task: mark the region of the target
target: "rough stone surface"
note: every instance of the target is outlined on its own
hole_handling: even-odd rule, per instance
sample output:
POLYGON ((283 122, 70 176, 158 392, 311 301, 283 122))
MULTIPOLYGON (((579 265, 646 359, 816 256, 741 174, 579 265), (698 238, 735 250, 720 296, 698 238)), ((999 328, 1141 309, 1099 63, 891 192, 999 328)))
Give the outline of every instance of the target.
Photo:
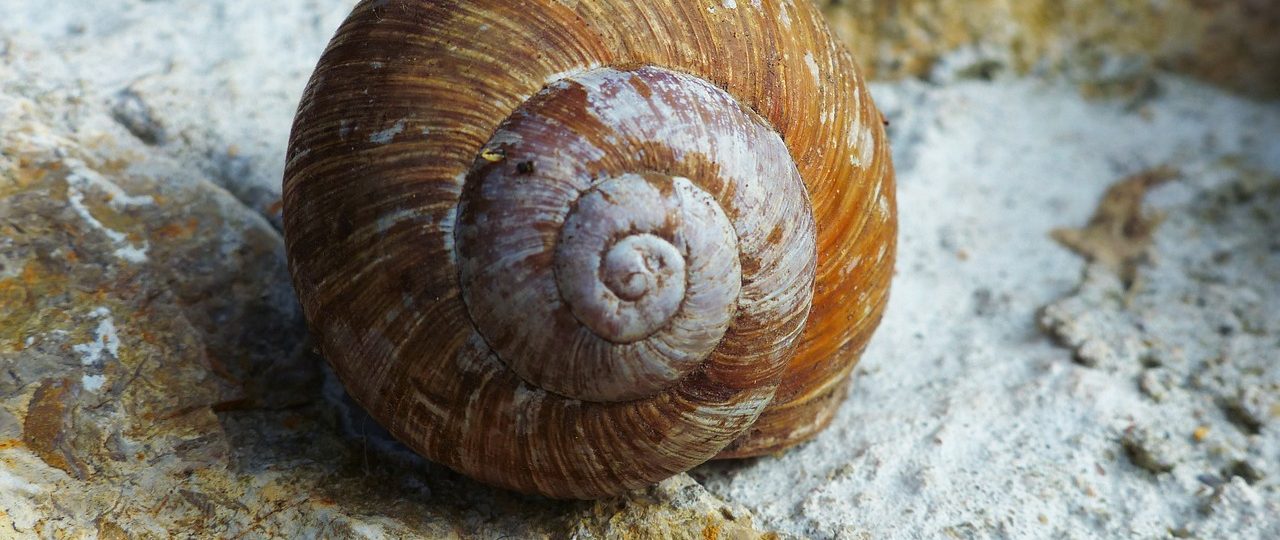
MULTIPOLYGON (((0 1, 0 196, 0 538, 330 537, 823 538, 1080 538, 1111 537, 1274 538, 1280 535, 1280 153, 1280 104, 1248 101, 1186 79, 1144 71, 1141 92, 1094 92, 1112 79, 1012 78, 1011 70, 986 70, 973 50, 938 55, 925 80, 876 84, 872 90, 888 119, 900 177, 901 260, 888 313, 831 428, 809 444, 776 456, 707 465, 629 497, 592 503, 547 501, 495 491, 417 458, 389 439, 350 402, 310 349, 287 279, 274 207, 290 117, 307 74, 350 3, 344 0, 0 1), (1177 173, 1098 227, 1099 203, 1114 184, 1164 166, 1177 173), (1113 244, 1122 256, 1087 261, 1053 239, 1053 230, 1089 230, 1086 255, 1113 244)), ((1067 3, 1076 25, 1088 23, 1077 1, 1067 3)), ((1091 43, 1121 43, 1129 37, 1099 33, 1091 43)), ((1136 57, 1152 66, 1166 65, 1157 54, 1136 57)))
POLYGON ((0 64, 25 65, 38 72, 40 80, 72 96, 105 107, 113 118, 142 141, 232 193, 245 204, 278 222, 279 181, 283 173, 282 141, 286 142, 299 96, 326 43, 354 4, 352 0, 296 0, 263 2, 258 0, 110 0, 106 1, 58 0, 43 2, 0 0, 0 64))
POLYGON ((1280 337, 1280 251, 1276 191, 1280 186, 1280 145, 1268 134, 1280 129, 1280 109, 1226 96, 1176 78, 1161 77, 1161 94, 1135 108, 1121 100, 1092 103, 1068 85, 1021 80, 969 81, 933 86, 908 83, 872 87, 888 115, 899 168, 902 227, 899 273, 886 319, 858 369, 849 396, 829 432, 793 452, 747 464, 715 464, 696 471, 693 476, 726 499, 744 503, 767 525, 793 534, 824 538, 941 537, 1147 538, 1180 535, 1201 538, 1272 538, 1280 533, 1280 491, 1273 471, 1280 452, 1275 400, 1280 337), (1162 217, 1144 254, 1132 246, 1133 230, 1115 227, 1125 257, 1140 259, 1132 285, 1126 288, 1119 264, 1089 263, 1052 239, 1053 230, 1086 228, 1108 189, 1164 165, 1180 174, 1148 192, 1142 215, 1162 217))
POLYGON ((1152 70, 1163 69, 1184 73, 1254 96, 1280 97, 1280 37, 1274 30, 1280 26, 1280 4, 1269 0, 813 0, 822 5, 840 37, 856 52, 859 60, 876 78, 986 76, 1003 69, 1024 73, 1061 74, 1082 84, 1091 94, 1139 94, 1151 91, 1152 70))

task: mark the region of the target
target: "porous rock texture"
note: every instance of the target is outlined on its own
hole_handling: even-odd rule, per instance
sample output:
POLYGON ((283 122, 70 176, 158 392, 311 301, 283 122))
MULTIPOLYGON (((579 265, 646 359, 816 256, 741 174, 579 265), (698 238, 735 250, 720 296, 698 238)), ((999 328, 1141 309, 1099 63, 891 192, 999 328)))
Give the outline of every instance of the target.
POLYGON ((1182 79, 1160 77, 1161 96, 1140 102, 1081 100, 1078 89, 1029 80, 959 81, 941 87, 909 83, 873 87, 888 112, 899 165, 902 224, 899 272, 886 319, 854 376, 853 388, 832 429, 808 445, 764 463, 714 464, 693 473, 713 492, 751 508, 764 525, 817 538, 1270 538, 1280 534, 1280 487, 1275 470, 1280 448, 1276 361, 1280 353, 1280 244, 1277 240, 1280 146, 1268 134, 1280 128, 1280 109, 1226 96, 1182 79), (1119 271, 1132 259, 1136 277, 1127 284, 1119 271), (1162 183, 1138 181, 1177 172, 1162 183), (1150 247, 1136 251, 1148 228, 1150 247), (1079 245, 1092 262, 1067 247, 1079 245))
MULTIPOLYGON (((350 403, 309 345, 284 266, 276 203, 289 121, 315 58, 351 4, 344 0, 0 1, 0 238, 0 538, 332 537, 819 538, 1274 538, 1280 535, 1280 145, 1280 104, 1252 101, 1188 79, 1143 69, 1114 92, 1107 77, 1015 76, 1017 63, 1002 56, 940 50, 919 79, 875 84, 872 92, 888 118, 900 186, 900 255, 890 306, 831 428, 811 442, 776 456, 711 464, 623 498, 594 502, 558 502, 495 491, 407 453, 350 403)), ((873 43, 906 24, 945 28, 947 18, 909 10, 869 27, 873 43)), ((1157 49, 1107 49, 1101 57, 1165 66, 1157 49)), ((858 50, 860 62, 874 65, 893 54, 858 50)))

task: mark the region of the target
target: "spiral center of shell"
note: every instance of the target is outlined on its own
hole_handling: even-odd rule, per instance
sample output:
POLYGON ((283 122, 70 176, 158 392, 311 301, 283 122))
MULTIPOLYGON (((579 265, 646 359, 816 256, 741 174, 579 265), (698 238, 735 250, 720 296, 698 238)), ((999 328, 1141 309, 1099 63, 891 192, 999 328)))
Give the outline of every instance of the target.
POLYGON ((599 336, 614 343, 631 343, 645 338, 662 329, 683 303, 688 279, 686 260, 689 236, 710 233, 733 236, 726 219, 719 223, 706 223, 708 216, 692 214, 686 206, 715 204, 710 198, 686 179, 655 175, 626 174, 599 184, 579 198, 564 224, 556 253, 555 270, 560 293, 577 319, 599 336))
POLYGON ((614 244, 606 256, 601 273, 606 286, 622 301, 633 302, 643 300, 650 291, 679 291, 679 298, 683 293, 684 264, 682 256, 668 243, 653 235, 644 234, 628 237, 614 244))
POLYGON ((802 326, 813 291, 814 229, 803 184, 782 140, 754 114, 709 82, 681 73, 648 67, 629 72, 606 68, 579 73, 551 84, 517 108, 478 151, 459 200, 455 244, 462 298, 475 330, 500 361, 531 386, 583 401, 614 402, 644 399, 677 385, 705 363, 753 367, 746 381, 777 376, 802 326))

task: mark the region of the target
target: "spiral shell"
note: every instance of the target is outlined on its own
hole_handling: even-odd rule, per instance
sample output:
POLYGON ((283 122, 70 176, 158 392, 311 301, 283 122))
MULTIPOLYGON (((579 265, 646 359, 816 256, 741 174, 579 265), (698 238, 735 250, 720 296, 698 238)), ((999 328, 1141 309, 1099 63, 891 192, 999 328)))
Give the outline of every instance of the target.
POLYGON ((810 2, 579 1, 375 1, 361 2, 336 34, 308 85, 295 121, 284 185, 285 234, 293 279, 316 341, 350 394, 394 435, 421 454, 487 483, 555 497, 592 498, 640 487, 712 459, 768 453, 812 436, 830 420, 853 365, 880 318, 892 269, 895 230, 892 172, 880 120, 846 52, 835 44, 810 2))

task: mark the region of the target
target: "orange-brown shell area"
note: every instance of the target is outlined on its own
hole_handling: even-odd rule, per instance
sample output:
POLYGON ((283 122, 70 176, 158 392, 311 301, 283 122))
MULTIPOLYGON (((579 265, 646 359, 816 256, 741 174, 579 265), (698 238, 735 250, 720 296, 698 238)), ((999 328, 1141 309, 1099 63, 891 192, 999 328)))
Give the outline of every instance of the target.
POLYGON ((350 394, 402 441, 424 455, 487 483, 555 497, 598 497, 638 487, 686 469, 710 457, 739 457, 773 452, 813 436, 828 423, 844 393, 849 374, 882 316, 893 268, 896 228, 893 174, 881 119, 848 53, 835 42, 809 0, 738 1, 732 9, 719 1, 543 0, 523 2, 500 1, 363 0, 331 41, 304 93, 291 138, 283 192, 286 242, 295 286, 316 339, 350 394), (781 136, 806 187, 817 232, 817 263, 812 305, 793 357, 773 384, 761 383, 744 364, 692 371, 667 393, 636 402, 594 403, 565 399, 528 386, 493 356, 473 328, 461 296, 451 231, 468 173, 499 125, 531 97, 565 75, 603 67, 654 66, 691 74, 717 86, 763 118, 781 136), (566 454, 529 450, 585 447, 591 451, 566 454), (517 427, 514 431, 478 428, 488 424, 517 427), (691 425, 696 436, 668 433, 691 425), (717 421, 702 421, 710 410, 717 421))

